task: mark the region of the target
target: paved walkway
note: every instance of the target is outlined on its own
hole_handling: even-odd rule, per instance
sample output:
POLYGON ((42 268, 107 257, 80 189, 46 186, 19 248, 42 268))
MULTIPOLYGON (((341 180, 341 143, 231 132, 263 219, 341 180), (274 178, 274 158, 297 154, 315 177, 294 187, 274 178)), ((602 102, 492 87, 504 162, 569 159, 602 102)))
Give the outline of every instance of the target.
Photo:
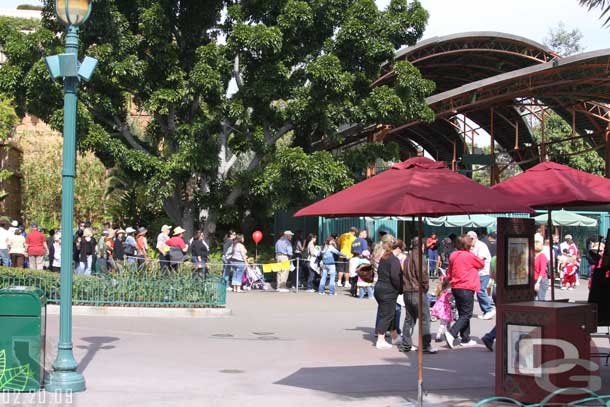
MULTIPOLYGON (((416 398, 417 378, 417 353, 402 354, 395 349, 378 351, 373 345, 373 323, 376 310, 376 301, 354 299, 343 293, 335 297, 304 293, 253 293, 229 294, 228 301, 234 316, 213 319, 101 317, 74 317, 75 354, 87 381, 87 392, 76 395, 76 405, 90 407, 115 405, 134 406, 242 406, 394 406, 416 398)), ((425 356, 425 386, 429 393, 426 401, 453 406, 472 406, 475 402, 493 394, 494 355, 482 346, 450 351, 443 345, 439 354, 425 356)), ((57 343, 58 321, 57 316, 49 316, 47 367, 52 363, 57 343)), ((473 319, 473 336, 477 338, 490 329, 494 322, 473 319)), ((585 291, 582 286, 578 291, 557 293, 582 298, 585 291)), ((604 367, 604 380, 607 391, 610 386, 609 368, 604 367)))

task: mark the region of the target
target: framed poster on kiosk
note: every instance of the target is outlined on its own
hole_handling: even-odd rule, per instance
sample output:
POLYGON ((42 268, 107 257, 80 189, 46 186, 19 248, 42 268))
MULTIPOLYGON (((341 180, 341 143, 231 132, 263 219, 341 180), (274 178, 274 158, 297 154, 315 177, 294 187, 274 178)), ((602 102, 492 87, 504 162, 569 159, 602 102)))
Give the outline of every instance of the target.
POLYGON ((536 232, 536 228, 533 218, 498 218, 497 223, 497 245, 496 270, 497 296, 496 305, 504 303, 533 300, 535 296, 533 276, 534 268, 534 236, 536 232))

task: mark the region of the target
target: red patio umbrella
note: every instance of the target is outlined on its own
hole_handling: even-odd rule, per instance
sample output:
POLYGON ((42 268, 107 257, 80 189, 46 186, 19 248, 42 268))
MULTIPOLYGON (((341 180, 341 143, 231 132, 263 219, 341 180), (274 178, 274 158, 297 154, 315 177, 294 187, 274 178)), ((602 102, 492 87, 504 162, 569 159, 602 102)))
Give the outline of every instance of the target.
MULTIPOLYGON (((422 157, 416 157, 394 165, 389 169, 373 177, 332 195, 297 212, 294 216, 324 216, 328 217, 351 216, 418 216, 419 252, 423 251, 422 216, 434 216, 488 213, 532 213, 531 209, 514 201, 508 195, 490 189, 464 176, 449 170, 444 163, 435 161, 422 157)), ((422 310, 419 306, 418 389, 418 405, 423 406, 423 353, 422 310)), ((422 281, 422 255, 418 256, 420 276, 422 281)), ((420 285, 419 294, 419 303, 423 304, 423 291, 420 285)))
MULTIPOLYGON (((605 178, 553 162, 543 162, 522 173, 496 185, 492 189, 509 195, 522 204, 537 209, 546 209, 548 213, 548 223, 549 237, 552 230, 551 210, 565 208, 580 208, 593 209, 607 206, 610 202, 610 179, 605 178)), ((553 251, 550 249, 551 277, 551 292, 552 302, 555 298, 554 287, 555 266, 553 259, 553 251)))
POLYGON ((492 190, 462 175, 448 169, 445 164, 422 157, 416 157, 394 165, 389 169, 373 177, 332 195, 297 212, 294 216, 324 216, 329 217, 352 216, 434 216, 492 213, 532 213, 531 209, 524 205, 516 202, 504 193, 492 190))

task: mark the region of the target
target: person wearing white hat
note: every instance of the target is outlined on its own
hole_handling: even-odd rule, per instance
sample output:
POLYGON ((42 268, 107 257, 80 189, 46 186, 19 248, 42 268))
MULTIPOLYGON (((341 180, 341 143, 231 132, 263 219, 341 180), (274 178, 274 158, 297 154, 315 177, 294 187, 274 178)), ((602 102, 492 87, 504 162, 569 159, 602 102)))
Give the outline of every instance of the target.
POLYGON ((128 264, 135 264, 136 260, 136 250, 137 244, 134 235, 136 231, 133 227, 128 227, 125 229, 126 237, 125 241, 123 244, 125 256, 128 264))
MULTIPOLYGON (((289 262, 293 254, 292 242, 291 241, 294 233, 288 230, 283 233, 281 238, 277 240, 275 246, 276 260, 279 263, 289 262)), ((286 284, 290 268, 289 266, 288 268, 277 271, 276 276, 276 291, 281 292, 290 292, 286 287, 286 284)))
POLYGON ((168 266, 169 262, 169 248, 166 244, 167 240, 170 238, 169 235, 171 229, 171 225, 163 225, 161 228, 161 232, 158 234, 155 247, 159 255, 160 264, 160 268, 163 270, 168 266))
POLYGON ((479 317, 479 319, 492 319, 495 315, 495 310, 491 304, 491 300, 486 291, 490 281, 490 277, 491 255, 489 249, 485 243, 479 240, 475 231, 469 231, 467 235, 470 241, 471 251, 474 255, 484 261, 484 267, 479 270, 480 290, 476 295, 482 313, 479 317))
POLYGON ((577 270, 575 275, 576 277, 576 286, 580 285, 579 284, 579 278, 580 258, 580 254, 577 246, 573 240, 573 236, 570 234, 566 234, 564 238, 565 242, 561 244, 562 253, 564 249, 567 249, 569 256, 573 256, 575 258, 575 262, 577 270))

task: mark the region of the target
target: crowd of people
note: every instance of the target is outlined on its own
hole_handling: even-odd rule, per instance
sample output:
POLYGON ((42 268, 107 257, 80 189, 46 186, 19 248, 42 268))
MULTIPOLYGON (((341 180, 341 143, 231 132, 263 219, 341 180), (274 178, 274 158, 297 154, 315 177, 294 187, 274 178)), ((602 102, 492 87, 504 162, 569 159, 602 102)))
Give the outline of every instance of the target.
MULTIPOLYGON (((70 262, 76 274, 90 275, 96 270, 105 273, 113 272, 124 266, 140 265, 154 257, 163 270, 177 269, 180 264, 186 260, 192 260, 195 276, 205 276, 209 252, 209 246, 202 231, 197 231, 187 244, 184 238, 185 229, 180 226, 173 227, 163 224, 154 244, 148 243, 148 230, 144 227, 114 228, 109 222, 104 224, 100 234, 96 237, 89 221, 81 221, 69 237, 72 241, 73 256, 70 262)), ((61 242, 65 235, 62 231, 48 230, 45 235, 34 222, 28 230, 16 221, 8 222, 2 218, 0 222, 0 265, 21 268, 26 267, 33 270, 47 270, 59 273, 62 263, 61 242)))

